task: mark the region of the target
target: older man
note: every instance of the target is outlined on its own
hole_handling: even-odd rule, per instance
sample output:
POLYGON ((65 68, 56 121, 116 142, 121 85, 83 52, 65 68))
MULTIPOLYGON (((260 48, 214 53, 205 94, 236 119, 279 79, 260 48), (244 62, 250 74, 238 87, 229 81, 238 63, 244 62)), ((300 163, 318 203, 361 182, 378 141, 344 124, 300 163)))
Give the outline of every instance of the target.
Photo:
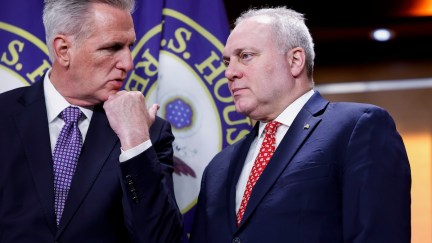
POLYGON ((0 95, 0 135, 0 149, 2 156, 0 164, 0 243, 93 242, 178 242, 182 234, 181 216, 175 201, 172 185, 173 137, 169 123, 156 116, 158 106, 154 105, 147 109, 143 95, 138 92, 119 91, 127 74, 133 67, 130 49, 136 39, 131 13, 134 6, 134 0, 46 0, 43 15, 52 67, 41 80, 32 86, 13 90, 0 95))

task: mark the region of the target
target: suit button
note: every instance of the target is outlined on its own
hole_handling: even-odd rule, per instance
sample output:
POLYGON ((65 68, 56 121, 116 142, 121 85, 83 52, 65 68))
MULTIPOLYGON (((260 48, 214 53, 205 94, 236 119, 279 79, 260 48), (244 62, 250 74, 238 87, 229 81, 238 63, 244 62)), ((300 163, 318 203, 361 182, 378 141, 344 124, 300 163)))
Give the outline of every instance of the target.
POLYGON ((232 243, 241 243, 241 241, 239 237, 235 237, 232 241, 232 243))

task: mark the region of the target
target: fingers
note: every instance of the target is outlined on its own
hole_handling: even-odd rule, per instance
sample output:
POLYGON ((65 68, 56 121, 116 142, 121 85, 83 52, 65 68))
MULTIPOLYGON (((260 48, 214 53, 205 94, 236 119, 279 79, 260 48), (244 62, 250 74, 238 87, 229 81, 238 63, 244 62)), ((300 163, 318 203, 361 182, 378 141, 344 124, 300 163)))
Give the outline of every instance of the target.
POLYGON ((126 91, 121 91, 110 96, 104 104, 104 108, 110 125, 113 130, 117 135, 119 137, 122 149, 126 150, 134 147, 150 139, 149 134, 149 128, 151 124, 151 118, 148 113, 146 104, 145 103, 145 99, 142 93, 137 91, 128 92, 126 91))
POLYGON ((147 108, 144 95, 138 91, 120 91, 108 97, 108 99, 104 104, 104 108, 111 127, 119 138, 123 149, 131 148, 149 139, 149 129, 155 120, 159 105, 154 104, 147 108))
POLYGON ((157 111, 158 111, 160 107, 158 104, 154 104, 150 106, 148 110, 148 112, 151 118, 152 116, 153 118, 156 117, 157 111))

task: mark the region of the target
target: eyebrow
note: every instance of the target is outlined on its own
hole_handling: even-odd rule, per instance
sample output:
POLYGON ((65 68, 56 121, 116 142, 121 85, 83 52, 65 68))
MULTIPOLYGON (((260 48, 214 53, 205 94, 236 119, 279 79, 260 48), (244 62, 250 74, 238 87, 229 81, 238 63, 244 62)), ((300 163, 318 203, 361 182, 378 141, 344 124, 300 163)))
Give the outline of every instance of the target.
MULTIPOLYGON (((247 48, 238 48, 233 51, 234 55, 238 55, 246 49, 247 48)), ((223 59, 225 60, 229 60, 230 59, 229 56, 223 55, 223 59)))

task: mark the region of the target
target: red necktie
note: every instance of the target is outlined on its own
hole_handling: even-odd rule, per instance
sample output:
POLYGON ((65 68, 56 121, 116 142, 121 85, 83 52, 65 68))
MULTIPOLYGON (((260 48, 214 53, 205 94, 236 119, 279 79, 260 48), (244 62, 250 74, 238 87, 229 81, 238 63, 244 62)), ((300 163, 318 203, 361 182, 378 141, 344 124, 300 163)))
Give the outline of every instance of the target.
POLYGON ((267 123, 265 127, 265 136, 259 152, 256 158, 247 182, 243 197, 241 203, 240 207, 237 213, 237 225, 239 225, 245 212, 247 204, 249 200, 253 188, 263 171, 267 165, 275 150, 276 141, 275 136, 277 128, 282 124, 276 121, 272 121, 267 123))

